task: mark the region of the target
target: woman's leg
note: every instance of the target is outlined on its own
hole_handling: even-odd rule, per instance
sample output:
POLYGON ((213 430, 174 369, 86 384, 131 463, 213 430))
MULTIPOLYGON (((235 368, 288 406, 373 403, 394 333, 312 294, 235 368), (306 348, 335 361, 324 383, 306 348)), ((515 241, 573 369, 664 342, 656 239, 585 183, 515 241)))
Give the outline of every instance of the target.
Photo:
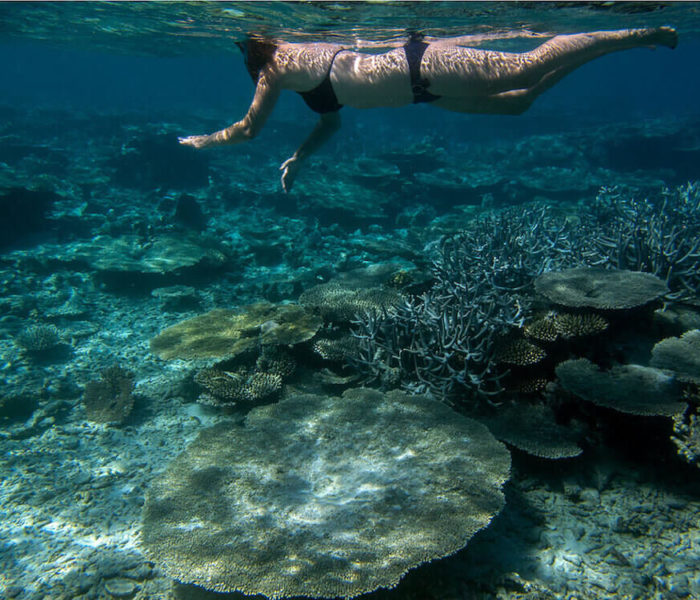
POLYGON ((488 110, 488 99, 492 98, 497 105, 500 98, 510 105, 515 97, 531 102, 537 96, 577 68, 589 61, 609 53, 633 48, 660 45, 675 47, 678 38, 674 29, 663 27, 654 29, 636 29, 597 32, 556 36, 531 51, 523 53, 504 53, 436 44, 427 48, 421 66, 421 74, 429 80, 431 93, 453 99, 468 99, 482 105, 484 110, 479 112, 500 112, 488 110))

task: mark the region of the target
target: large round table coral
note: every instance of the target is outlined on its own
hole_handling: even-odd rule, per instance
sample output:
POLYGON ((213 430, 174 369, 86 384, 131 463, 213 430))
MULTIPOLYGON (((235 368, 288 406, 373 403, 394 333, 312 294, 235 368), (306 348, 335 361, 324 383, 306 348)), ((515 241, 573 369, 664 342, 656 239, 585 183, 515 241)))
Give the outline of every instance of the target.
POLYGON ((623 310, 642 306, 659 298, 669 291, 665 283, 660 279, 652 274, 635 271, 581 267, 543 273, 534 281, 536 291, 554 303, 573 308, 587 307, 606 310, 623 310))
POLYGON ((454 553, 499 512, 505 502, 501 488, 509 476, 510 453, 481 425, 426 397, 355 389, 336 397, 301 395, 250 411, 243 426, 225 423, 204 431, 150 487, 144 510, 142 542, 147 552, 174 578, 215 591, 260 594, 273 598, 293 596, 324 597, 350 597, 397 584, 406 571, 424 562, 454 553))

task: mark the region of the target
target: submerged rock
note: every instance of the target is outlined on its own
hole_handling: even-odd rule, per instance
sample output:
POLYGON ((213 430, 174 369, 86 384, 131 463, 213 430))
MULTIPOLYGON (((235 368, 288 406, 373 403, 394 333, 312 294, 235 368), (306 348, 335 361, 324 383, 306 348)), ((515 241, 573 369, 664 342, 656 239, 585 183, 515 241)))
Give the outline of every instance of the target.
POLYGON ((225 423, 206 430, 152 485, 145 504, 142 541, 147 552, 174 578, 215 591, 260 594, 273 598, 300 596, 332 598, 356 596, 383 587, 393 587, 411 567, 457 552, 503 508, 504 499, 501 487, 509 476, 510 454, 480 423, 458 415, 441 403, 421 396, 353 389, 338 397, 300 395, 249 412, 244 427, 225 423))

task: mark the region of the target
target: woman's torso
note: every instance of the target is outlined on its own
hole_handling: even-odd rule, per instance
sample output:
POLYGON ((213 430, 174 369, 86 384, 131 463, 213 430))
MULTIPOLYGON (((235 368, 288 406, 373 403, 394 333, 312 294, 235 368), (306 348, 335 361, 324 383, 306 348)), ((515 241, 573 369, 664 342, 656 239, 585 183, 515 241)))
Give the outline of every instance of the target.
POLYGON ((380 54, 371 54, 355 52, 336 44, 280 44, 275 53, 274 63, 279 75, 281 86, 299 92, 307 92, 317 87, 329 76, 332 87, 339 103, 357 108, 392 107, 410 104, 413 100, 408 67, 404 49, 400 48, 380 54))

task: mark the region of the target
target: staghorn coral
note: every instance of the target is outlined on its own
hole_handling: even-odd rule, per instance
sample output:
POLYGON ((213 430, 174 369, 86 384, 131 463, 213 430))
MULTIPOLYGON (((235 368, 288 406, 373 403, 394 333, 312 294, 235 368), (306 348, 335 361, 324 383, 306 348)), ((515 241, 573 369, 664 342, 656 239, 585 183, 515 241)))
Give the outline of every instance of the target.
POLYGON ((338 397, 303 395, 251 410, 243 427, 224 423, 204 431, 152 484, 145 501, 141 541, 146 552, 173 578, 219 592, 240 592, 276 598, 298 596, 328 598, 356 596, 383 587, 394 587, 405 573, 418 564, 451 554, 463 547, 476 532, 486 527, 505 504, 501 487, 509 477, 510 455, 483 425, 459 415, 433 399, 394 392, 385 395, 368 389, 353 389, 338 397))
POLYGON ((680 389, 675 380, 658 369, 636 365, 618 365, 607 371, 602 371, 593 363, 586 359, 575 359, 566 361, 556 366, 556 373, 563 388, 574 395, 598 405, 629 414, 653 416, 674 416, 683 413, 687 405, 680 401, 680 389))
POLYGON ((618 270, 606 270, 598 268, 582 267, 544 273, 535 280, 535 288, 537 292, 556 304, 574 308, 587 307, 598 309, 615 310, 630 309, 647 304, 659 298, 668 292, 668 288, 663 281, 653 275, 639 272, 618 270))
POLYGON ((83 399, 83 403, 89 420, 100 423, 121 423, 129 416, 134 404, 133 390, 134 386, 134 374, 117 365, 102 370, 100 380, 92 381, 86 384, 83 399))
POLYGON ((594 203, 587 205, 581 220, 581 245, 586 247, 584 252, 588 257, 588 264, 646 272, 656 275, 667 283, 675 299, 694 297, 700 290, 700 183, 694 182, 672 190, 664 188, 658 196, 640 200, 618 188, 601 188, 594 203))
POLYGON ((496 359, 498 340, 522 326, 529 305, 525 292, 532 286, 532 281, 546 269, 577 263, 569 238, 571 229, 566 221, 552 217, 544 205, 534 204, 528 210, 510 209, 480 217, 465 232, 444 238, 439 244, 433 270, 435 285, 419 298, 407 300, 389 312, 360 316, 356 321, 355 333, 360 345, 360 355, 351 361, 371 378, 382 381, 388 373, 398 373, 401 385, 406 389, 422 393, 428 392, 448 401, 460 394, 462 400, 487 397, 502 392, 501 380, 505 372, 496 359))
POLYGON ((260 345, 292 345, 311 339, 322 325, 321 318, 311 314, 298 305, 290 304, 275 305, 263 302, 242 307, 237 311, 222 309, 216 309, 204 314, 182 322, 165 330, 150 341, 151 351, 163 359, 228 359, 252 350, 257 350, 260 345))
MULTIPOLYGON (((504 370, 496 362, 497 340, 522 327, 530 309, 533 287, 552 301, 569 306, 620 310, 642 305, 669 293, 664 280, 687 288, 690 275, 660 279, 652 274, 610 268, 634 266, 625 262, 615 263, 612 257, 628 251, 632 239, 648 233, 633 230, 627 235, 627 222, 614 216, 618 208, 608 210, 610 218, 588 218, 574 225, 573 220, 553 213, 550 206, 535 204, 485 214, 469 224, 465 232, 448 236, 426 248, 435 252, 433 274, 435 282, 432 288, 419 297, 411 298, 388 311, 358 315, 354 323, 361 353, 351 361, 369 379, 387 382, 386 373, 397 374, 400 385, 407 390, 432 393, 439 397, 468 401, 500 394, 504 370), (606 244, 593 243, 592 239, 607 232, 606 244)), ((603 331, 606 323, 598 316, 573 315, 527 327, 526 335, 544 342, 603 331)), ((663 248, 687 248, 682 256, 674 250, 676 264, 684 263, 687 273, 697 271, 700 279, 700 242, 675 225, 663 248)), ((700 201, 700 185, 677 191, 676 201, 685 208, 676 210, 675 224, 682 224, 681 217, 700 201)), ((642 260, 633 267, 658 272, 642 260)))

